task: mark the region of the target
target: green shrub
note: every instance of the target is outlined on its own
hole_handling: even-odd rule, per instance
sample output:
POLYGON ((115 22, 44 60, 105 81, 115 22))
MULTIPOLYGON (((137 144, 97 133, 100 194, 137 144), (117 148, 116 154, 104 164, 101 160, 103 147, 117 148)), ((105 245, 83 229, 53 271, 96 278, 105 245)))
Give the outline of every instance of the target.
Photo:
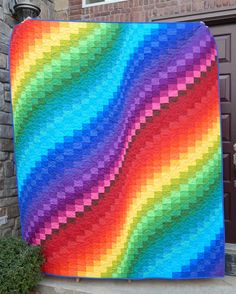
POLYGON ((41 266, 43 262, 43 257, 41 253, 40 247, 30 246, 19 238, 13 237, 8 237, 0 239, 0 294, 23 294, 28 293, 31 289, 37 285, 41 278, 41 266))

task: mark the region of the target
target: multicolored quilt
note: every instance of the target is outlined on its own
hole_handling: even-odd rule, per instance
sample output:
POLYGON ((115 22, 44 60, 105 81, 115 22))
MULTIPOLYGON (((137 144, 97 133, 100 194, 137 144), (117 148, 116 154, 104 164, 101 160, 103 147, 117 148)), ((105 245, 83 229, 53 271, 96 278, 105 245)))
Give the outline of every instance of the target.
POLYGON ((175 279, 220 277, 224 275, 224 237, 222 195, 222 169, 217 57, 216 45, 207 27, 202 23, 99 23, 28 20, 14 29, 10 51, 10 64, 16 163, 23 238, 31 244, 42 246, 45 257, 44 272, 52 275, 72 277, 142 279, 147 278, 166 278, 175 279))

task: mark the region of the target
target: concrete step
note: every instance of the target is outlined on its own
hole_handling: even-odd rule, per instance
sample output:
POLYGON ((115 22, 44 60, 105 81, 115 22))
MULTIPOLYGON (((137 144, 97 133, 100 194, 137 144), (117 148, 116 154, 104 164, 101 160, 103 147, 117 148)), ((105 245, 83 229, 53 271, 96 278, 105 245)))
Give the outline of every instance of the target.
POLYGON ((168 280, 153 280, 131 281, 131 282, 119 280, 103 280, 85 279, 81 279, 79 283, 74 280, 76 279, 67 279, 47 277, 40 282, 38 289, 42 294, 186 294, 236 294, 236 277, 227 276, 224 278, 217 279, 195 280, 176 281, 168 280))

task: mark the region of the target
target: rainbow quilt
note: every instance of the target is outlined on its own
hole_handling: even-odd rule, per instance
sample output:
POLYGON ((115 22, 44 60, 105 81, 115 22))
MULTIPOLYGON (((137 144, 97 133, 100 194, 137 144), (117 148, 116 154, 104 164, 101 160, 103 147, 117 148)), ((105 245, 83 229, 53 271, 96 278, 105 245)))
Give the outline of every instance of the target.
POLYGON ((182 279, 220 277, 224 275, 224 236, 222 194, 222 169, 218 83, 217 51, 214 40, 207 27, 202 23, 106 23, 27 20, 14 29, 10 49, 10 69, 14 126, 14 135, 22 234, 27 243, 41 245, 45 256, 43 270, 46 274, 69 277, 110 278, 133 279, 156 278, 182 279))

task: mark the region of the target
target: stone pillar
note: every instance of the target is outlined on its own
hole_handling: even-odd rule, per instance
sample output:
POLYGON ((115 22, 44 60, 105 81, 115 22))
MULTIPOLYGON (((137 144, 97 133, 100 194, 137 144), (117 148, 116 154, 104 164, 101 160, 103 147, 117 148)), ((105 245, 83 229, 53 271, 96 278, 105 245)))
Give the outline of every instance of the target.
POLYGON ((62 20, 68 20, 69 18, 69 0, 56 0, 55 3, 55 15, 57 19, 62 20))

